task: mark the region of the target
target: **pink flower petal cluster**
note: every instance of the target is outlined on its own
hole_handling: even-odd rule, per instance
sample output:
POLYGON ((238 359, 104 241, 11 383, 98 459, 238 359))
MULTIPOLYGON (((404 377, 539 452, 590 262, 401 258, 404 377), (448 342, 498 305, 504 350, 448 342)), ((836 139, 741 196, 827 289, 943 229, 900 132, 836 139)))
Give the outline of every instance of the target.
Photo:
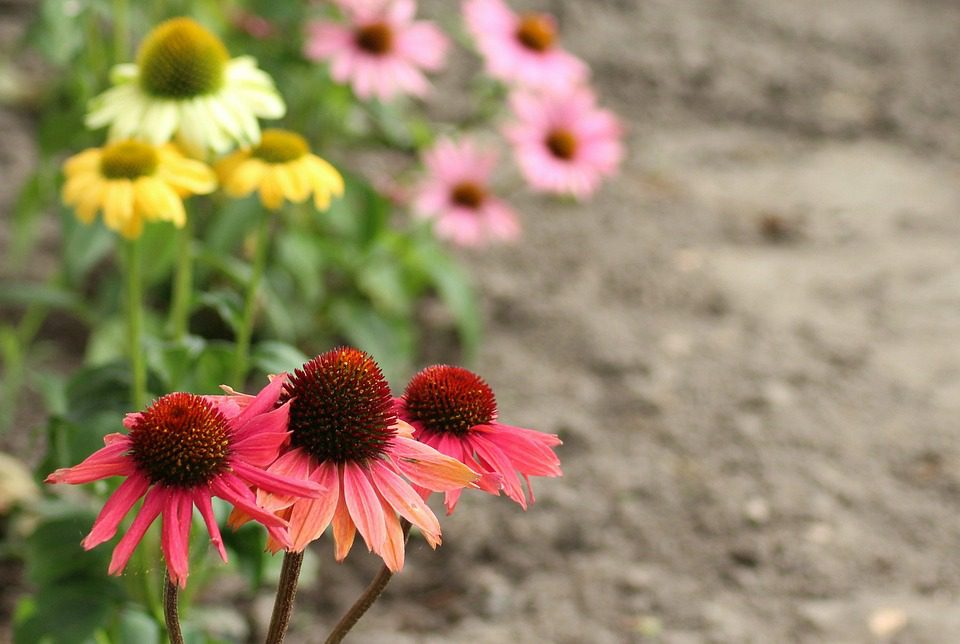
POLYGON ((585 82, 589 74, 589 68, 580 59, 561 48, 557 41, 555 19, 550 15, 533 13, 522 15, 515 14, 503 0, 465 0, 463 10, 467 27, 484 59, 486 72, 493 77, 508 83, 530 88, 559 90, 585 82))
POLYGON ((310 23, 304 52, 307 58, 317 61, 329 61, 332 78, 339 83, 350 84, 356 95, 362 99, 376 98, 384 101, 406 94, 423 97, 431 86, 423 71, 437 71, 443 66, 449 45, 447 37, 430 21, 415 21, 416 3, 412 0, 351 0, 339 2, 345 14, 348 23, 321 20, 310 23))
MULTIPOLYGON (((558 436, 498 422, 496 401, 492 390, 481 377, 464 368, 446 365, 434 365, 423 370, 412 378, 403 395, 395 401, 398 417, 414 427, 414 438, 468 465, 482 476, 476 483, 480 489, 497 496, 500 490, 526 510, 528 502, 519 477, 526 482, 530 504, 535 500, 529 476, 558 477, 562 475, 558 456, 551 450, 562 443, 558 436)), ((460 488, 446 491, 444 500, 448 514, 453 512, 460 496, 460 488)))
POLYGON ((597 107, 595 94, 588 87, 579 87, 563 92, 534 92, 518 91, 511 95, 510 102, 515 119, 503 131, 514 147, 515 156, 523 176, 534 190, 555 194, 568 194, 581 199, 592 194, 603 179, 616 173, 623 156, 622 125, 610 111, 597 107))
POLYGON ((123 423, 130 433, 106 435, 105 446, 76 466, 58 469, 47 477, 46 483, 83 484, 114 476, 127 477, 105 504, 81 545, 88 550, 113 538, 122 520, 142 497, 143 502, 132 523, 114 549, 109 568, 110 574, 120 574, 152 522, 162 516, 161 545, 171 580, 183 588, 188 577, 188 549, 193 507, 197 508, 222 559, 228 559, 210 501, 215 496, 224 499, 264 525, 273 539, 289 545, 287 522, 262 508, 250 487, 301 497, 316 497, 322 492, 317 483, 280 476, 266 471, 288 440, 289 404, 277 405, 283 382, 276 379, 256 396, 247 397, 241 406, 227 396, 201 396, 179 392, 160 398, 144 411, 127 415, 123 423))
POLYGON ((469 138, 457 143, 449 139, 442 139, 423 156, 427 174, 417 189, 412 206, 417 217, 434 219, 437 236, 463 246, 475 246, 490 240, 512 240, 518 237, 520 229, 516 214, 505 202, 494 196, 490 188, 490 178, 497 161, 497 152, 481 149, 469 138))

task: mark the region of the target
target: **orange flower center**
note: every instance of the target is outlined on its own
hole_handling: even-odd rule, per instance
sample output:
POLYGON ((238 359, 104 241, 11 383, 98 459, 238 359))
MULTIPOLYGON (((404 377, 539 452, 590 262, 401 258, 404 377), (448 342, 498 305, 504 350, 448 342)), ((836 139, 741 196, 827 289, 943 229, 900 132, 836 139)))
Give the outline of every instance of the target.
POLYGON ((309 145, 303 137, 293 132, 279 129, 267 129, 262 132, 260 144, 252 149, 251 155, 271 164, 281 164, 296 160, 309 153, 309 145))
POLYGON ((158 156, 155 148, 148 144, 132 140, 111 144, 102 149, 100 161, 100 172, 106 179, 128 179, 133 180, 140 177, 153 175, 159 162, 158 156))
POLYGON ((387 53, 392 49, 394 42, 394 36, 393 31, 387 23, 381 22, 374 22, 361 27, 355 32, 354 37, 356 45, 362 50, 374 55, 383 55, 387 53))
POLYGON ((191 487, 208 483, 212 478, 226 469, 229 454, 230 428, 224 416, 210 403, 200 396, 188 393, 178 392, 161 397, 143 412, 134 427, 130 430, 131 456, 139 468, 152 483, 173 487, 191 487))
POLYGON ((471 209, 478 209, 482 204, 486 197, 486 190, 480 185, 471 181, 464 181, 454 186, 451 192, 451 199, 454 204, 471 209))
POLYGON ((556 40, 556 31, 553 23, 547 15, 535 13, 529 13, 522 16, 516 31, 516 38, 528 49, 539 52, 543 52, 551 48, 556 40))
POLYGON ((545 141, 546 146, 554 157, 563 160, 570 160, 575 156, 578 146, 578 142, 574 135, 569 129, 559 128, 551 131, 548 135, 545 141))
POLYGON ((435 365, 420 372, 410 381, 404 393, 405 406, 411 421, 419 422, 425 430, 437 433, 448 433, 464 437, 474 426, 492 423, 497 417, 496 401, 492 390, 479 376, 464 368, 445 365, 435 365))
POLYGON ((278 404, 291 399, 289 426, 292 446, 302 448, 317 461, 352 462, 362 463, 381 456, 395 433, 396 418, 393 408, 390 389, 378 365, 368 354, 353 348, 341 347, 318 356, 295 371, 288 381, 278 404))

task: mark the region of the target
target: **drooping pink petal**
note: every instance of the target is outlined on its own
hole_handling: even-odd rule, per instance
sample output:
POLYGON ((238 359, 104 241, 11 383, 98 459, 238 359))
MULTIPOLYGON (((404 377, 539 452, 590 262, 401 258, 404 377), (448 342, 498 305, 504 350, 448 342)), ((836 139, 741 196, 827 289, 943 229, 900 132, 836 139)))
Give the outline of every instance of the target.
POLYGON ((133 474, 122 483, 106 502, 95 521, 90 532, 82 542, 84 549, 88 550, 112 538, 115 534, 119 524, 138 500, 144 496, 150 483, 145 477, 139 474, 133 474))
POLYGON ((198 508, 210 536, 211 543, 215 546, 221 559, 225 562, 228 560, 227 555, 217 521, 213 511, 211 497, 207 491, 198 489, 193 491, 192 496, 194 505, 198 508))
POLYGON ((304 479, 298 480, 285 477, 252 466, 242 461, 236 461, 231 464, 234 471, 243 479, 261 489, 271 492, 293 496, 316 498, 320 496, 323 492, 319 486, 312 481, 304 479))
POLYGON ((163 512, 163 516, 161 536, 161 545, 167 565, 171 580, 182 588, 185 587, 189 569, 188 559, 189 537, 192 503, 189 495, 185 492, 177 490, 169 492, 163 512))
POLYGON ((88 457, 78 465, 71 467, 57 469, 44 480, 48 483, 58 483, 79 484, 92 482, 113 476, 128 476, 132 474, 135 466, 131 458, 125 454, 129 449, 129 440, 111 440, 107 445, 88 457))
POLYGON ((136 515, 130 527, 120 540, 112 553, 111 561, 108 570, 109 574, 114 575, 120 574, 132 555, 134 550, 141 540, 149 527, 167 504, 169 493, 168 489, 158 486, 154 486, 147 492, 142 506, 136 515))
POLYGON ((275 515, 265 511, 256 504, 256 498, 252 491, 239 479, 230 474, 224 474, 214 478, 210 485, 211 490, 215 495, 235 505, 246 514, 252 518, 267 526, 286 527, 286 522, 275 515))
POLYGON ((560 445, 561 441, 557 436, 527 429, 508 426, 497 423, 490 426, 479 426, 474 429, 474 433, 494 442, 512 462, 515 469, 527 475, 556 477, 561 475, 560 462, 556 454, 551 448, 560 445))
POLYGON ((356 531, 356 526, 352 518, 346 505, 341 486, 341 494, 334 515, 332 523, 335 549, 335 559, 338 561, 343 561, 349 552, 355 539, 356 531))
POLYGON ((421 530, 431 547, 436 548, 441 540, 441 533, 439 521, 427 504, 418 496, 410 485, 381 462, 375 462, 370 469, 370 475, 376 488, 387 504, 392 508, 391 513, 398 513, 421 530))
POLYGON ((318 538, 332 521, 341 497, 338 469, 337 465, 331 461, 326 461, 317 467, 311 477, 325 490, 322 496, 316 499, 301 500, 293 506, 290 518, 291 549, 300 552, 311 542, 318 538))
POLYGON ((507 455, 503 453, 495 443, 482 435, 478 434, 472 437, 471 443, 483 461, 494 471, 503 476, 502 483, 504 492, 512 499, 520 504, 522 508, 526 509, 527 505, 525 497, 514 467, 507 455))
POLYGON ((274 408, 282 392, 285 381, 285 377, 276 377, 251 400, 246 404, 241 413, 236 419, 235 427, 241 428, 260 414, 265 414, 274 408))
POLYGON ((343 494, 345 502, 353 521, 370 551, 378 551, 385 538, 385 530, 383 512, 378 496, 365 471, 361 466, 351 463, 343 465, 343 494))
POLYGON ((479 476, 462 463, 414 440, 397 436, 393 440, 388 452, 401 473, 416 484, 434 491, 444 491, 471 485, 479 476))
POLYGON ((400 571, 403 567, 405 555, 405 537, 398 518, 386 501, 382 501, 382 509, 385 520, 385 536, 384 541, 378 553, 383 559, 388 569, 395 573, 400 571))

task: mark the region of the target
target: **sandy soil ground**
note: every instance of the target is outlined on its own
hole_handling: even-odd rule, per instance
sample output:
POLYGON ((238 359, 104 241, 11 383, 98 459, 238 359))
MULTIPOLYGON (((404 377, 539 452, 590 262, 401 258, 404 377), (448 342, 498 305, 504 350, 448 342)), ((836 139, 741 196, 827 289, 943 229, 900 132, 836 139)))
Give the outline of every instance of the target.
MULTIPOLYGON (((415 541, 404 571, 355 631, 354 642, 738 643, 743 642, 956 642, 960 632, 960 444, 960 74, 960 5, 946 0, 560 0, 536 5, 558 11, 567 45, 592 63, 601 95, 629 124, 630 156, 620 177, 587 206, 522 199, 527 232, 522 244, 467 256, 483 294, 488 333, 479 370, 497 390, 503 420, 561 434, 565 478, 536 481, 537 503, 526 513, 504 499, 469 494, 444 525, 446 543, 435 553, 415 541)), ((344 566, 333 565, 326 543, 306 565, 322 579, 303 590, 290 641, 308 642, 340 613, 376 570, 376 562, 358 551, 344 566)))

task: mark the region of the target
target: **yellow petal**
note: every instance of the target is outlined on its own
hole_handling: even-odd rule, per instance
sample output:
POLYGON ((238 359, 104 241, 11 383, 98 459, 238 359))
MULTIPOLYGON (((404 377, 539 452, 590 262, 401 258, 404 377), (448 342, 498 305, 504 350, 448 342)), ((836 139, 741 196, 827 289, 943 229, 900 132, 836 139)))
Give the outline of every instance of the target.
POLYGON ((124 179, 107 181, 104 197, 104 223, 110 228, 126 235, 125 230, 131 230, 130 220, 135 217, 133 187, 129 180, 124 179))
POLYGON ((137 210, 141 212, 146 219, 151 220, 171 221, 178 227, 182 227, 185 223, 186 215, 183 203, 172 187, 161 180, 153 177, 144 177, 137 180, 134 186, 137 210))
POLYGON ((289 200, 296 203, 301 203, 306 199, 309 194, 309 188, 305 177, 300 173, 300 162, 292 162, 276 166, 274 172, 282 189, 284 196, 289 200))
POLYGON ((282 206, 284 197, 282 185, 277 175, 277 169, 271 166, 265 168, 260 186, 260 199, 262 204, 269 209, 276 210, 282 206))
POLYGON ((89 148, 67 159, 64 165, 64 173, 69 178, 85 172, 99 172, 99 167, 101 156, 101 150, 98 148, 89 148))
POLYGON ((85 224, 90 224, 93 220, 97 212, 102 208, 106 185, 106 181, 98 181, 89 187, 79 198, 75 206, 75 212, 78 219, 85 224))
POLYGON ((211 168, 202 162, 187 158, 174 151, 173 145, 160 150, 160 164, 157 175, 184 195, 191 194, 206 194, 211 192, 217 187, 217 177, 211 168))
POLYGON ((222 182, 227 193, 234 197, 244 197, 260 187, 266 172, 266 166, 262 161, 255 159, 245 159, 227 176, 223 175, 222 182))

